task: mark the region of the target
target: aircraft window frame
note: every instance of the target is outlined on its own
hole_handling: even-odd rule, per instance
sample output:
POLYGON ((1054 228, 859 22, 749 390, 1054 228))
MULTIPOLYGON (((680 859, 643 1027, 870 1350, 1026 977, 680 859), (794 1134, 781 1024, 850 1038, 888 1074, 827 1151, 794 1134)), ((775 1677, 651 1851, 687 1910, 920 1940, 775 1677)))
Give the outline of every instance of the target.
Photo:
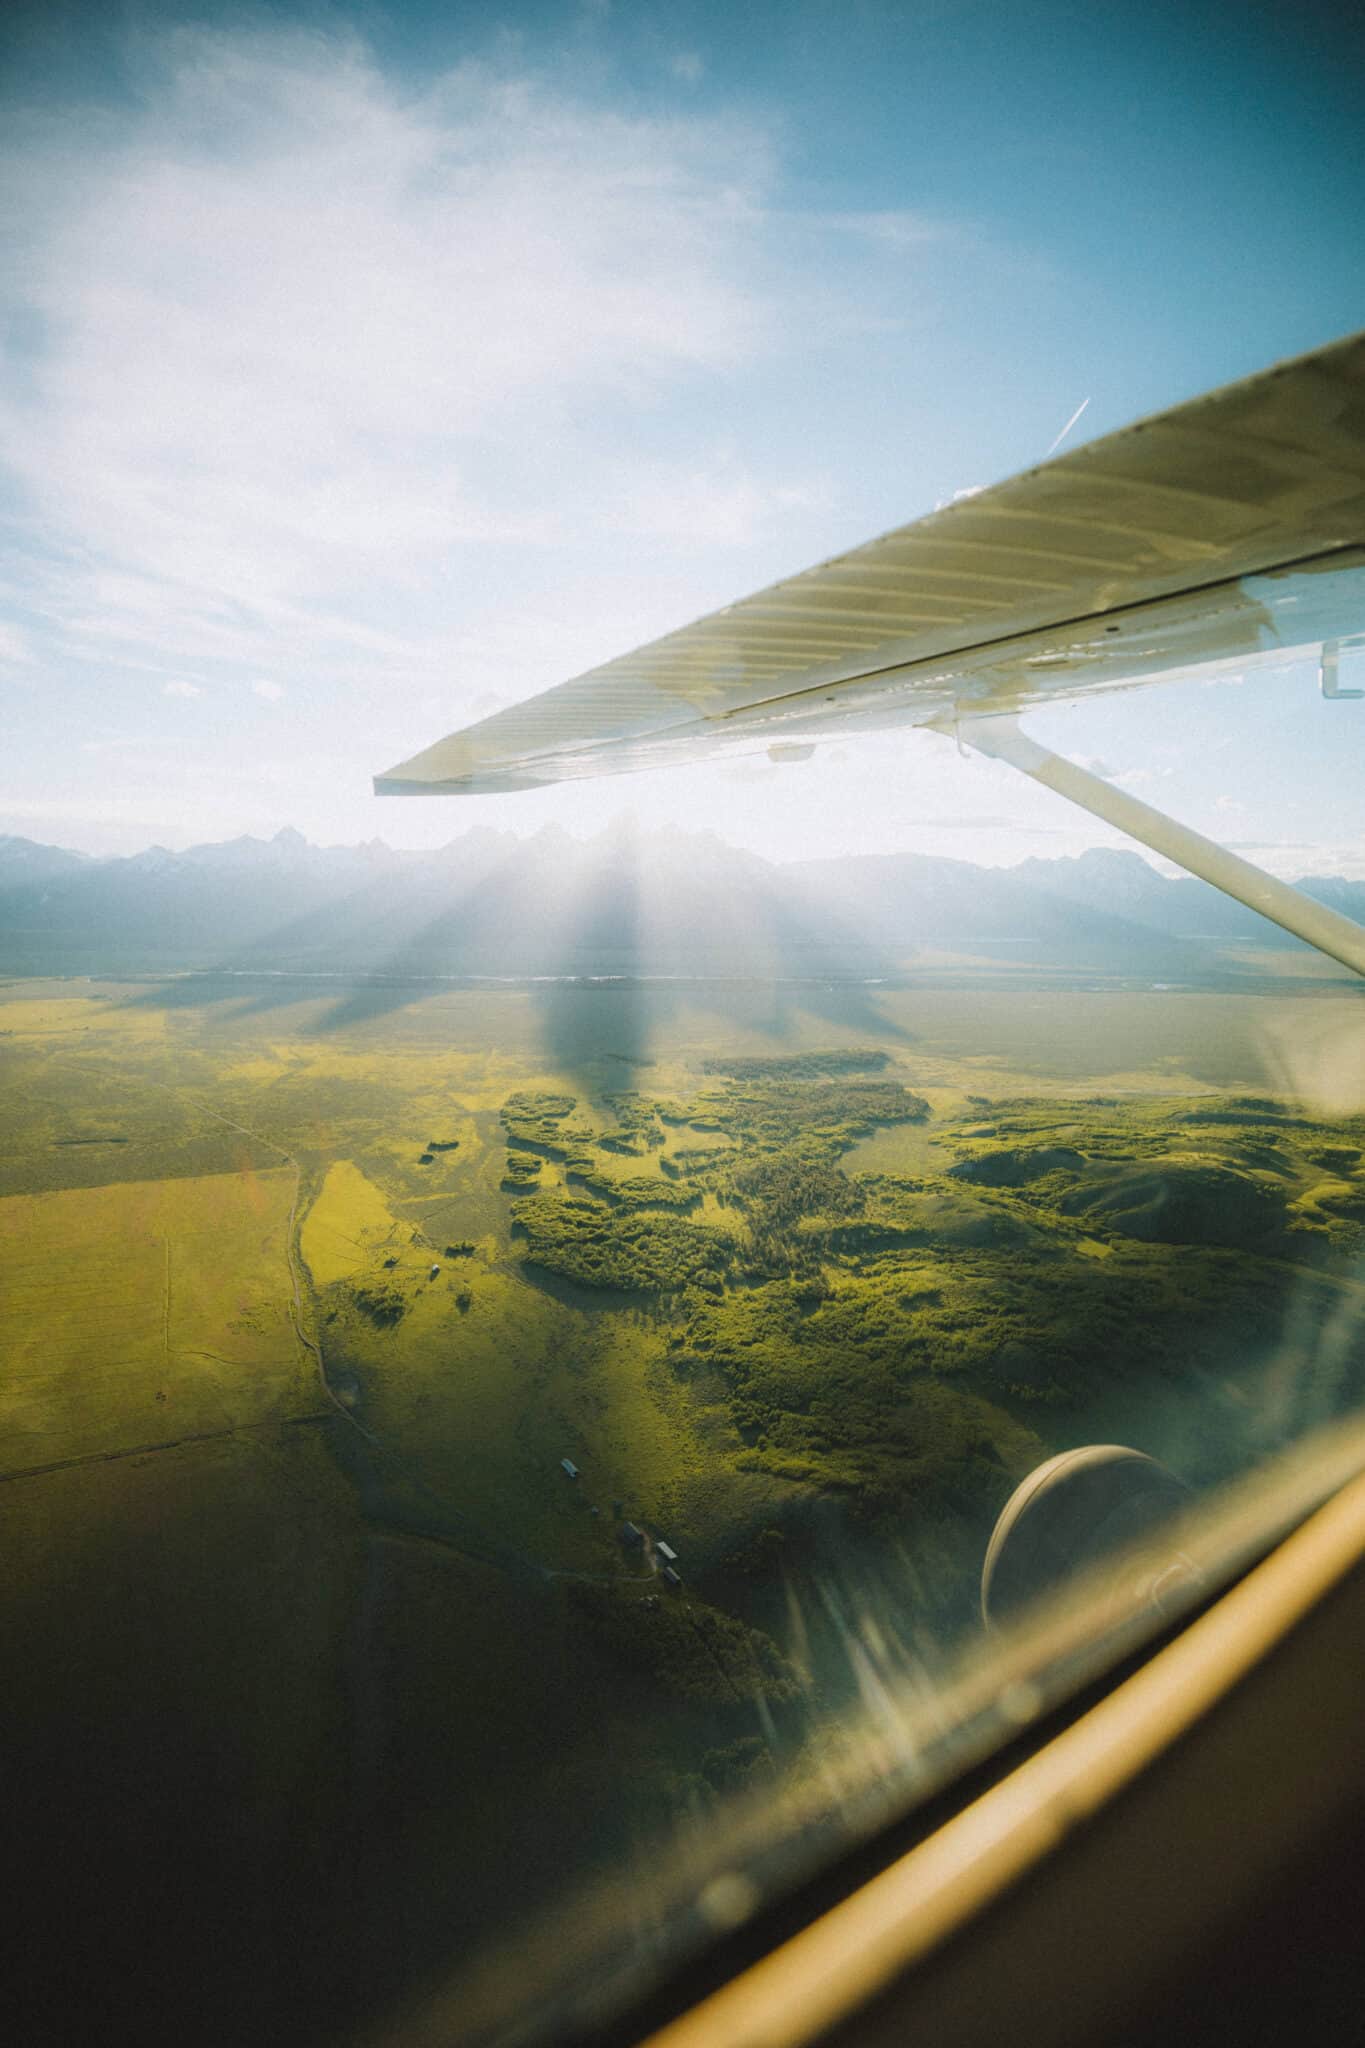
POLYGON ((1107 1568, 1088 1573, 968 1654, 956 1674, 920 1710, 920 1729, 938 1745, 878 1783, 867 1779, 841 1808, 812 1806, 806 1829, 774 1836, 758 1808, 703 1868, 692 1870, 654 1903, 655 1941, 641 1945, 638 1926, 621 1940, 618 1899, 588 1895, 489 1955, 417 2018, 366 2037, 366 2048, 455 2040, 470 2048, 653 2048, 695 2048, 686 2023, 714 1996, 818 1924, 964 1814, 1123 1688, 1277 1553, 1282 1545, 1365 1478, 1365 1420, 1350 1418, 1325 1428, 1171 1520, 1165 1533, 1195 1566, 1158 1603, 1115 1613, 1107 1568), (567 1977, 551 1966, 536 1996, 534 1958, 543 1943, 552 1956, 576 1947, 577 1965, 567 1977), (598 1949, 584 1946, 582 1930, 589 1923, 612 1930, 598 1949))

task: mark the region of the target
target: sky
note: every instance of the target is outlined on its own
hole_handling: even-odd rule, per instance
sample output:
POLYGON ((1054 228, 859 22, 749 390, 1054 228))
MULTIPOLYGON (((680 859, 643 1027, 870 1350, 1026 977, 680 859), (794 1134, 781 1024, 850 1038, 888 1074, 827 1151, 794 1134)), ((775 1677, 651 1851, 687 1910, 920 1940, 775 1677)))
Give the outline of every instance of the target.
MULTIPOLYGON (((449 731, 1042 457, 1084 401, 1065 447, 1365 325, 1365 131, 1356 102, 1365 34, 1312 7, 926 0, 690 0, 199 8, 11 0, 0 41, 0 830, 106 854, 298 827, 316 841, 440 845, 471 825, 594 832, 625 811, 645 822, 712 830, 772 858, 910 849, 998 863, 1122 842, 1049 794, 928 734, 837 742, 798 766, 750 760, 478 800, 374 799, 369 778, 449 731)), ((1035 734, 1282 873, 1365 873, 1365 701, 1324 703, 1304 667, 1209 688, 1169 686, 1036 716, 1035 734)))

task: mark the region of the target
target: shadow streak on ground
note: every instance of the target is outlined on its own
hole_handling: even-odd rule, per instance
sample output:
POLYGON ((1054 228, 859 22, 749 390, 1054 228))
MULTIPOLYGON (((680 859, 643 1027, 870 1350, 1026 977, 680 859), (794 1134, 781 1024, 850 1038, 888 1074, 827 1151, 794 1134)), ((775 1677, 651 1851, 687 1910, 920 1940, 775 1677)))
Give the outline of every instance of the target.
POLYGON ((498 973, 499 905, 507 896, 520 850, 498 851, 492 860, 444 875, 419 889, 399 889, 386 877, 257 936, 211 967, 170 979, 129 998, 124 1008, 208 1010, 231 1003, 222 1020, 232 1024, 312 1001, 327 1006, 303 1028, 303 1035, 323 1035, 363 1026, 413 1004, 462 975, 498 973))
POLYGON ((839 1032, 908 1043, 912 1035, 884 1015, 875 984, 898 977, 901 964, 861 930, 822 906, 808 905, 766 863, 727 864, 722 874, 701 872, 681 877, 660 866, 633 833, 612 835, 613 862, 579 898, 564 929, 560 966, 539 1013, 547 1063, 591 1093, 644 1086, 657 1044, 685 1037, 688 1012, 721 1024, 727 1037, 790 1045, 800 1037, 802 1018, 817 1018, 839 1032))
POLYGON ((302 1035, 323 1036, 363 1030, 443 989, 491 981, 528 984, 538 996, 542 1041, 550 1064, 593 1093, 637 1086, 661 1034, 673 1032, 688 1010, 716 1019, 727 1031, 785 1044, 795 1041, 803 1017, 820 1019, 842 1034, 909 1040, 883 1013, 876 984, 899 976, 899 958, 824 903, 806 901, 764 862, 723 860, 708 872, 704 848, 693 866, 623 830, 583 847, 565 837, 552 858, 532 843, 493 847, 490 857, 405 894, 386 877, 252 939, 209 968, 160 982, 127 998, 125 1008, 218 1011, 227 1028, 309 1003, 316 1013, 299 1025, 302 1035))

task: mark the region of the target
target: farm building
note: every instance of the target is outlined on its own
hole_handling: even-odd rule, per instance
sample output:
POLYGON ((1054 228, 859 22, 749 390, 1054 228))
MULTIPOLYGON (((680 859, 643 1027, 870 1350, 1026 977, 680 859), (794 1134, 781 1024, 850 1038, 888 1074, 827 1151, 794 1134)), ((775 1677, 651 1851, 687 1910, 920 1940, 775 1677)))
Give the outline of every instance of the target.
POLYGON ((667 1542, 656 1538, 655 1546, 656 1554, 670 1564, 676 1563, 677 1553, 667 1542))
POLYGON ((622 1543, 631 1548, 641 1547, 645 1540, 643 1531, 631 1521, 626 1521, 621 1524, 620 1535, 622 1543))
POLYGON ((683 1582, 677 1571, 671 1566, 666 1566, 661 1575, 663 1582, 671 1588, 677 1589, 681 1587, 683 1582))
POLYGON ((562 1471, 572 1480, 576 1480, 579 1476, 578 1468, 569 1458, 565 1457, 560 1461, 562 1471))

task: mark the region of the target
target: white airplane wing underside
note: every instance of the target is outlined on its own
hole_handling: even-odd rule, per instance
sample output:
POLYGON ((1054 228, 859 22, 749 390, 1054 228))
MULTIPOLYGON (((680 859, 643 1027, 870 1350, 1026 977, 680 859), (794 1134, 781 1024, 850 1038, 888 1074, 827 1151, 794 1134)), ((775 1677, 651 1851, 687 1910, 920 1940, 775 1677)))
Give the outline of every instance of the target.
POLYGON ((721 749, 790 748, 836 732, 901 724, 948 726, 1219 664, 1234 666, 1326 647, 1333 679, 1342 644, 1365 643, 1365 333, 1155 416, 952 504, 445 738, 375 779, 378 794, 465 794, 507 790, 682 761, 721 749))

